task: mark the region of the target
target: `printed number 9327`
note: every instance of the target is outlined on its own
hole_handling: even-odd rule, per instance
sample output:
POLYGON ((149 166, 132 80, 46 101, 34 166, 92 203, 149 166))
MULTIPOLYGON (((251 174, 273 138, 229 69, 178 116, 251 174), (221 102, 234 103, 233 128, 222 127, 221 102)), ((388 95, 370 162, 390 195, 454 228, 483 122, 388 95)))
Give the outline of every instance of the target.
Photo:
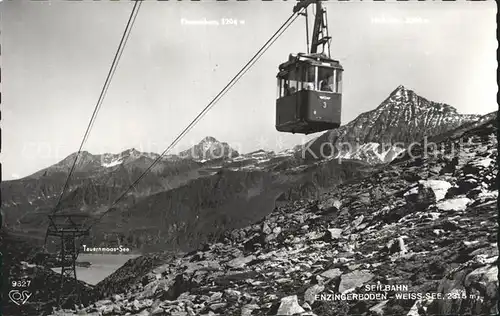
POLYGON ((222 25, 238 25, 238 21, 236 19, 226 18, 222 18, 221 21, 222 25))
POLYGON ((12 281, 12 287, 23 287, 25 288, 30 286, 31 280, 18 280, 16 281, 12 281))

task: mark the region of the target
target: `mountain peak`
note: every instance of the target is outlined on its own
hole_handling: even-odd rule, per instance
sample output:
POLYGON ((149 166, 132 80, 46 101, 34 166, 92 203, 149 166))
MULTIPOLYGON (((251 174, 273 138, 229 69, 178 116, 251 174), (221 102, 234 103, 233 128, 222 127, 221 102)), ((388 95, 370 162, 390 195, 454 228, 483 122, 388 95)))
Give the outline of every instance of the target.
POLYGON ((406 89, 404 85, 398 85, 389 95, 389 99, 392 97, 400 97, 405 96, 412 90, 406 89))
POLYGON ((44 172, 49 168, 53 168, 51 169, 57 171, 67 172, 75 165, 76 169, 76 171, 84 171, 93 166, 97 164, 98 157, 94 155, 87 151, 81 151, 80 153, 76 152, 72 153, 62 160, 50 167, 40 170, 44 172), (77 158, 76 163, 75 162, 75 158, 77 158))
MULTIPOLYGON (((325 141, 334 145, 332 148, 341 143, 352 144, 362 148, 375 148, 385 155, 388 147, 395 143, 406 144, 421 140, 428 136, 438 135, 446 131, 454 129, 461 125, 478 119, 479 115, 462 115, 453 107, 447 104, 430 101, 400 84, 378 107, 371 111, 360 114, 356 119, 336 130, 329 131, 311 142, 309 148, 320 154, 322 145, 325 141)), ((355 154, 357 150, 352 150, 355 154)))
POLYGON ((86 161, 90 160, 95 156, 90 153, 91 152, 85 151, 81 151, 80 153, 76 152, 73 153, 69 155, 61 161, 60 160, 59 164, 65 164, 70 163, 68 164, 73 164, 75 157, 79 156, 78 157, 77 163, 81 163, 82 161, 86 161))
POLYGON ((78 154, 79 160, 82 157, 88 157, 93 156, 90 152, 86 151, 80 151, 80 153, 76 152, 74 152, 67 156, 65 159, 74 159, 78 154))
POLYGON ((134 148, 131 148, 126 150, 121 153, 122 156, 135 156, 140 155, 141 152, 140 152, 134 148))
POLYGON ((443 112, 455 115, 459 115, 458 111, 453 107, 447 104, 430 101, 416 93, 416 92, 400 84, 396 89, 392 91, 389 95, 374 111, 388 111, 393 113, 396 112, 405 112, 409 111, 413 114, 406 117, 407 119, 419 112, 422 112, 419 114, 425 114, 431 112, 443 112))
POLYGON ((185 158, 190 158, 203 161, 227 157, 234 157, 239 155, 239 153, 230 147, 227 143, 218 141, 217 139, 211 136, 207 136, 200 141, 197 145, 195 145, 190 149, 181 152, 179 156, 185 158))

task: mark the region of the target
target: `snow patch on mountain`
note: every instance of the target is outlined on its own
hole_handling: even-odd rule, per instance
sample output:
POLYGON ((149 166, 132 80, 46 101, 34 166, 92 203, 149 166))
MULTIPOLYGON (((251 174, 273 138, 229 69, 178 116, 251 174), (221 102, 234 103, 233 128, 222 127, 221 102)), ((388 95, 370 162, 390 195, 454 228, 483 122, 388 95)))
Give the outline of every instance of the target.
POLYGON ((106 163, 104 162, 100 165, 105 168, 109 168, 119 165, 123 163, 123 160, 117 159, 115 160, 110 161, 112 162, 106 163))
POLYGON ((383 146, 380 144, 372 142, 360 145, 356 148, 341 151, 332 158, 340 160, 345 159, 361 160, 373 164, 387 163, 393 160, 405 150, 403 148, 396 146, 383 146))
POLYGON ((295 149, 285 149, 287 150, 283 150, 277 153, 276 152, 276 156, 284 157, 291 156, 295 155, 296 151, 295 149))

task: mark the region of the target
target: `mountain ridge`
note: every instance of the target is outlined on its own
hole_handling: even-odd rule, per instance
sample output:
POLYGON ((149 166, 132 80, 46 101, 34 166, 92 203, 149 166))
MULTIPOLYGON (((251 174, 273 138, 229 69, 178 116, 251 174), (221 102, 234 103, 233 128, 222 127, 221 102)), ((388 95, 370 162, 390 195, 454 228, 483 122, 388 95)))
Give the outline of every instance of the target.
POLYGON ((402 149, 413 142, 419 141, 426 137, 437 135, 466 123, 479 119, 482 115, 468 114, 459 114, 455 108, 447 104, 430 101, 411 90, 400 85, 383 101, 373 110, 358 115, 355 119, 335 130, 328 131, 298 148, 301 152, 305 153, 303 159, 308 160, 362 156, 367 156, 371 158, 371 163, 381 163, 388 162, 383 153, 392 150, 397 153, 401 153, 402 149), (364 145, 366 150, 360 147, 364 145), (378 156, 383 156, 381 160, 378 156), (373 151, 378 150, 377 154, 373 151))
MULTIPOLYGON (((448 117, 459 118, 441 129, 434 126, 444 121, 439 119, 434 120, 432 132, 448 131, 463 121, 473 122, 472 117, 463 117, 452 107, 428 101, 400 84, 375 110, 362 114, 356 119, 337 130, 327 132, 310 142, 312 148, 326 139, 338 139, 362 136, 368 141, 362 144, 354 151, 343 152, 336 163, 330 159, 311 160, 305 159, 298 154, 303 154, 303 145, 277 153, 272 151, 258 150, 245 154, 241 154, 231 148, 229 144, 208 136, 192 147, 178 155, 171 155, 163 158, 133 189, 130 193, 120 204, 121 209, 132 209, 136 203, 172 190, 182 190, 182 186, 191 186, 195 190, 204 190, 205 178, 217 177, 222 174, 225 180, 237 182, 227 184, 227 190, 233 192, 232 187, 239 187, 238 181, 247 181, 245 177, 253 173, 266 172, 276 174, 289 174, 292 185, 276 195, 291 199, 309 195, 352 177, 360 176, 371 165, 390 162, 402 153, 402 149, 394 146, 381 150, 377 143, 371 142, 376 136, 375 132, 355 128, 372 117, 387 117, 391 115, 379 112, 401 110, 402 105, 409 104, 414 107, 419 104, 423 104, 424 110, 451 113, 448 117), (332 176, 331 180, 327 179, 319 174, 332 175, 332 171, 343 173, 342 177, 332 176), (241 173, 242 177, 232 176, 223 170, 241 173)), ((108 207, 112 201, 129 187, 160 155, 153 153, 144 153, 132 148, 116 154, 107 153, 96 155, 84 151, 77 165, 77 169, 61 205, 68 208, 75 208, 92 214, 108 207)), ((73 153, 58 163, 42 170, 29 177, 18 180, 2 183, 6 223, 11 227, 28 227, 42 229, 45 218, 59 196, 66 174, 62 170, 71 166, 77 153, 73 153)), ((172 205, 180 206, 185 204, 179 196, 172 205)), ((380 120, 382 127, 390 127, 391 121, 380 120)), ((247 191, 254 191, 255 185, 248 183, 247 191)), ((416 141, 421 134, 411 135, 416 141)), ((405 117, 404 111, 399 117, 405 117)))

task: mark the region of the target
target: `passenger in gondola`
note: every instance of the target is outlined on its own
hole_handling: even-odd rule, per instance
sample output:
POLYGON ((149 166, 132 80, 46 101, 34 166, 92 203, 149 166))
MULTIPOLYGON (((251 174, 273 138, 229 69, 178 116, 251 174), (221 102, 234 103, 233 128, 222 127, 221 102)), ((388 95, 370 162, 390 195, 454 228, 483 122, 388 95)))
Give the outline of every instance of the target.
POLYGON ((296 88, 294 87, 290 87, 288 83, 285 83, 284 86, 284 90, 285 96, 289 96, 295 93, 296 92, 296 88))
POLYGON ((332 77, 331 75, 327 75, 320 83, 320 90, 322 91, 333 92, 332 88, 330 84, 332 81, 332 77))
POLYGON ((311 82, 305 82, 304 85, 304 89, 307 90, 314 90, 314 84, 311 82))
POLYGON ((284 86, 284 92, 285 96, 289 96, 291 93, 288 83, 285 83, 284 86))
POLYGON ((303 88, 306 90, 313 90, 315 89, 314 86, 315 75, 314 70, 313 68, 310 68, 306 70, 305 81, 303 84, 303 88))

